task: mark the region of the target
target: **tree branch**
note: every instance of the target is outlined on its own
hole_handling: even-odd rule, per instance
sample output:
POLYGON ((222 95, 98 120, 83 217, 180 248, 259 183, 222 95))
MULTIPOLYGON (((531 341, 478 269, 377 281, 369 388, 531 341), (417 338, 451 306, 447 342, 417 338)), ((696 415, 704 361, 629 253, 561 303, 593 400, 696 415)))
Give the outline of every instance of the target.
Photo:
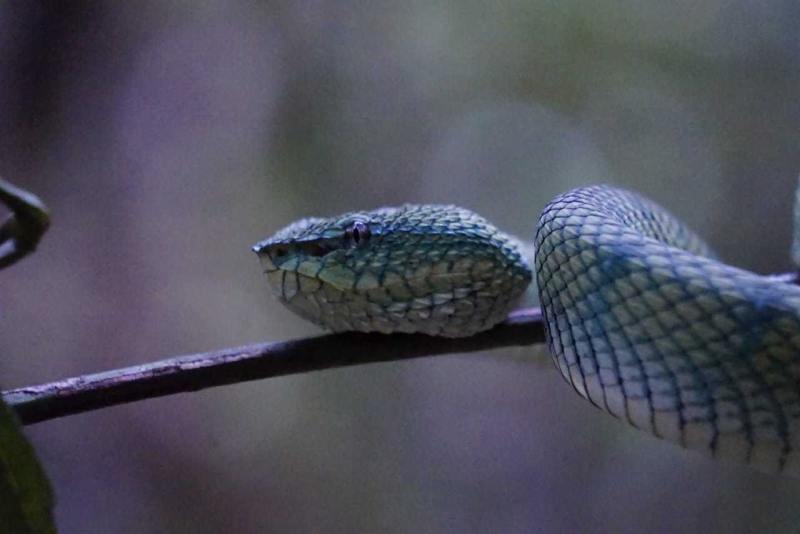
POLYGON ((416 334, 380 334, 342 333, 282 342, 264 343, 176 357, 160 361, 106 372, 70 378, 51 383, 9 390, 2 393, 3 400, 16 412, 22 424, 31 424, 78 413, 145 399, 259 379, 376 362, 395 361, 451 353, 470 352, 502 347, 528 345, 545 342, 541 311, 537 308, 527 308, 513 312, 504 322, 489 330, 466 338, 445 338, 416 334))
MULTIPOLYGON (((370 363, 395 361, 453 353, 473 352, 502 347, 530 345, 546 341, 540 308, 526 308, 512 312, 506 320, 490 330, 466 338, 445 338, 416 334, 395 334, 391 335, 354 333, 332 334, 290 341, 256 344, 182 356, 136 366, 71 378, 45 384, 14 389, 2 392, 3 399, 17 414, 22 424, 31 424, 70 415, 145 399, 260 379, 370 363)), ((798 277, 794 272, 769 277, 777 283, 797 283, 798 277)))

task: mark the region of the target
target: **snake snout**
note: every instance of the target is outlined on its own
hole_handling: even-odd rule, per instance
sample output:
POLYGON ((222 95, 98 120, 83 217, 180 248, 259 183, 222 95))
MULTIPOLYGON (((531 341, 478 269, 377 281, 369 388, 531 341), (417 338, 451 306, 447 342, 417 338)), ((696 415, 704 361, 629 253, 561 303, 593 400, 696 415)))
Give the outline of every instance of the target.
MULTIPOLYGON (((273 251, 270 245, 266 244, 266 242, 260 242, 252 247, 251 250, 256 253, 259 258, 260 262, 265 273, 276 270, 278 267, 273 256, 273 251)), ((274 256, 278 256, 276 252, 274 256)))

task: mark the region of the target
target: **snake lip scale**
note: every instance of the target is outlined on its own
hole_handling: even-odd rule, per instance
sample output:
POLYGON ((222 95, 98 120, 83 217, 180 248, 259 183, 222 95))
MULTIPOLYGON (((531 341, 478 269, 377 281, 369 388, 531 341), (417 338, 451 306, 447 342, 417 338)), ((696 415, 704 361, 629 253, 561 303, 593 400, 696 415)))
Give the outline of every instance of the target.
POLYGON ((535 277, 549 348, 556 366, 573 389, 596 407, 652 435, 725 460, 748 464, 758 470, 800 476, 800 287, 773 277, 762 276, 718 262, 704 241, 657 204, 633 192, 603 185, 574 189, 550 201, 539 218, 533 247, 503 232, 475 213, 455 206, 414 204, 297 221, 254 247, 276 298, 299 315, 331 331, 413 332, 452 337, 468 336, 489 328, 505 318, 519 302, 535 277))

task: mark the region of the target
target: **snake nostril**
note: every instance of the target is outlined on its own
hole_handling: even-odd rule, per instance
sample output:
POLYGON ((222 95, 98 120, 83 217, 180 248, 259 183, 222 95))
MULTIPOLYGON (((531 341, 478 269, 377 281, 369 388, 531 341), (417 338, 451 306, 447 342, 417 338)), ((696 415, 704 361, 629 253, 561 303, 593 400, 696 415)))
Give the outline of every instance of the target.
POLYGON ((305 249, 305 253, 316 258, 319 258, 327 254, 332 251, 335 247, 331 245, 331 243, 322 241, 324 242, 318 243, 312 243, 308 245, 305 249))
POLYGON ((276 258, 281 258, 285 257, 288 253, 288 247, 281 246, 274 248, 274 254, 276 258))
POLYGON ((319 257, 323 256, 328 253, 330 249, 319 244, 313 244, 308 250, 308 255, 315 257, 319 257))

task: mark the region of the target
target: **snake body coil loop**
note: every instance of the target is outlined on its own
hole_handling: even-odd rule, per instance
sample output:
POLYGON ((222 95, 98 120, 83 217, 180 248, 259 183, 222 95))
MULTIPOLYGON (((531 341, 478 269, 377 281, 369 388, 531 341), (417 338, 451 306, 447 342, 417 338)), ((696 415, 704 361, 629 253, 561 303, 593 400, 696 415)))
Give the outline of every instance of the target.
MULTIPOLYGON (((578 393, 599 408, 651 434, 715 456, 747 463, 761 470, 800 475, 800 287, 727 266, 714 259, 704 242, 659 206, 633 193, 605 186, 592 186, 571 191, 552 200, 541 215, 536 234, 535 271, 550 349, 559 371, 578 393)), ((276 296, 293 311, 329 329, 391 332, 418 332, 455 337, 469 335, 497 324, 516 305, 532 277, 522 244, 473 213, 453 206, 409 205, 322 219, 301 220, 255 246, 276 296)))
POLYGON ((598 407, 654 435, 718 456, 748 463, 761 470, 800 473, 800 288, 722 264, 711 258, 700 240, 660 207, 630 192, 598 186, 571 191, 553 200, 541 216, 537 232, 536 274, 551 352, 560 371, 577 392, 598 407))

